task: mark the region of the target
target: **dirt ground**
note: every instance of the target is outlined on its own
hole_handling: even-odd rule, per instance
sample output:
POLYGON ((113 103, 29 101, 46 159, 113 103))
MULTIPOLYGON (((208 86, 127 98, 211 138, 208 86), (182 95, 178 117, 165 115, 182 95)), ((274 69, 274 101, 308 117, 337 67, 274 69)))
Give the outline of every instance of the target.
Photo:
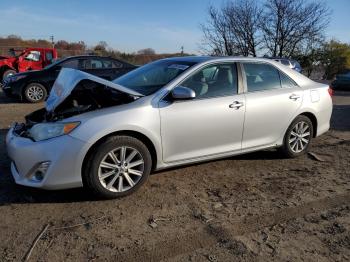
POLYGON ((9 160, 6 155, 4 137, 11 122, 21 120, 24 115, 41 106, 19 103, 5 98, 0 93, 0 261, 19 261, 24 259, 37 237, 47 224, 47 229, 40 238, 31 253, 30 261, 199 261, 350 261, 350 94, 337 94, 334 98, 334 111, 332 119, 332 129, 326 134, 314 140, 311 149, 320 160, 309 155, 296 159, 282 159, 276 151, 271 150, 164 171, 152 175, 147 183, 135 194, 118 200, 96 201, 82 189, 59 191, 45 191, 29 189, 15 185, 9 170, 9 160))

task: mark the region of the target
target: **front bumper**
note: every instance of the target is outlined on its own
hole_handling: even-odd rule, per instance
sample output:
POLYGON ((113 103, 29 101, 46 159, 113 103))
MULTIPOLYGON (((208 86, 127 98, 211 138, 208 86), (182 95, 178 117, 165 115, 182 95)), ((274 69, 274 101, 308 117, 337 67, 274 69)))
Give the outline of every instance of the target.
POLYGON ((22 95, 21 92, 23 84, 19 83, 9 83, 5 81, 2 82, 1 87, 6 96, 11 97, 16 97, 22 99, 22 95))
POLYGON ((2 83, 1 86, 0 86, 7 97, 8 96, 12 96, 12 90, 10 86, 4 86, 2 83))
POLYGON ((64 189, 78 187, 82 187, 81 168, 85 153, 83 153, 86 143, 80 140, 67 135, 62 136, 43 141, 35 142, 28 138, 18 136, 11 127, 6 138, 6 144, 8 155, 12 161, 11 166, 11 172, 17 184, 33 187, 47 189, 64 189), (38 181, 32 178, 32 173, 39 164, 44 162, 48 162, 50 163, 42 180, 38 181))

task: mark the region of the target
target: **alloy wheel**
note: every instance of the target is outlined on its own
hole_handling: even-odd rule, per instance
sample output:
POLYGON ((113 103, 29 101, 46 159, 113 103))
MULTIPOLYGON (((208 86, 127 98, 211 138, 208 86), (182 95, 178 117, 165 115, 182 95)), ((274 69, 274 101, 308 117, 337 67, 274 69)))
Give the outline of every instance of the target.
POLYGON ((299 153, 303 151, 306 148, 310 141, 311 131, 310 133, 310 128, 309 124, 303 121, 301 121, 297 123, 296 124, 291 131, 288 142, 289 142, 290 149, 295 153, 299 153))
POLYGON ((137 149, 130 147, 123 146, 112 150, 105 155, 99 165, 98 172, 98 177, 100 182, 103 187, 110 191, 115 192, 124 192, 129 190, 135 186, 141 179, 143 175, 144 169, 145 164, 141 154, 137 149))
POLYGON ((16 73, 11 73, 13 72, 9 73, 5 76, 7 77, 3 77, 6 78, 14 75, 16 73))
POLYGON ((42 100, 44 96, 44 92, 42 88, 41 87, 36 85, 33 85, 28 88, 27 93, 28 98, 29 98, 34 101, 38 101, 42 100))

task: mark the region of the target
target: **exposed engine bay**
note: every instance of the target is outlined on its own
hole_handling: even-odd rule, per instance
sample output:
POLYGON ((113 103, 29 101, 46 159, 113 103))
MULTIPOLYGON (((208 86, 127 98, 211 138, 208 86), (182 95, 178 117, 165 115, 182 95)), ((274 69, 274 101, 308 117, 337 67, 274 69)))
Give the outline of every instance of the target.
POLYGON ((35 111, 25 117, 26 123, 30 125, 42 122, 52 122, 61 120, 72 116, 99 109, 124 104, 129 103, 137 99, 138 97, 133 96, 92 81, 90 80, 82 80, 66 99, 52 111, 49 111, 45 108, 35 111))

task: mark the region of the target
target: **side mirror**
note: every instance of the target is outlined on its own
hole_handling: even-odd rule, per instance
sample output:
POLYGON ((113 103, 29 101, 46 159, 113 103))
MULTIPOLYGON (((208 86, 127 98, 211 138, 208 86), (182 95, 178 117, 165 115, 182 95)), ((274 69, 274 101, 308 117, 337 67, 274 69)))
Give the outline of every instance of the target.
POLYGON ((195 91, 189 88, 181 86, 178 86, 174 88, 171 93, 173 99, 178 100, 185 100, 194 99, 196 96, 195 91))

